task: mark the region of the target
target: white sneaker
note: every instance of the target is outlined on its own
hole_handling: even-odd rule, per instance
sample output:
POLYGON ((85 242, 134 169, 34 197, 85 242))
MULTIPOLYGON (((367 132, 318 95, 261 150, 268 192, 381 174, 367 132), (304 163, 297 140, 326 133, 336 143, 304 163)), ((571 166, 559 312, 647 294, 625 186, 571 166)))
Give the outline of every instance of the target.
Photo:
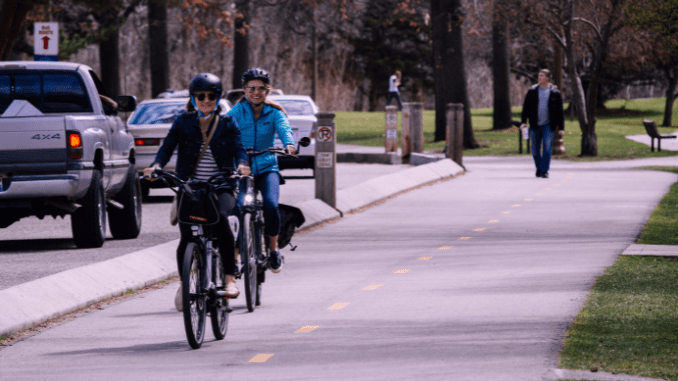
POLYGON ((227 298, 237 298, 239 295, 240 291, 237 289, 236 284, 236 279, 234 275, 226 275, 226 279, 225 296, 227 298))
POLYGON ((174 303, 175 303, 175 307, 178 312, 182 312, 183 311, 182 294, 182 282, 180 282, 179 288, 176 293, 174 303))

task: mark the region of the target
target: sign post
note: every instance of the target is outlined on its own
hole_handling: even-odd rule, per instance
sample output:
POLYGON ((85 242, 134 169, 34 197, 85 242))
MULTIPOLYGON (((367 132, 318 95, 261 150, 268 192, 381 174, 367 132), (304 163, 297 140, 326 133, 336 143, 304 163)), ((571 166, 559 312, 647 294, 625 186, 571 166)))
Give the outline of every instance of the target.
POLYGON ((336 137, 335 131, 336 127, 334 121, 335 113, 316 113, 317 121, 316 135, 315 186, 315 197, 321 200, 333 208, 336 208, 336 137))
POLYGON ((34 25, 34 61, 58 61, 59 43, 59 24, 56 22, 36 22, 34 25))
POLYGON ((385 149, 386 153, 397 152, 398 141, 397 140, 398 109, 396 106, 386 106, 385 115, 385 149))
POLYGON ((446 118, 447 122, 447 148, 446 157, 451 159, 458 164, 462 166, 463 150, 463 104, 454 104, 450 103, 448 106, 446 118))

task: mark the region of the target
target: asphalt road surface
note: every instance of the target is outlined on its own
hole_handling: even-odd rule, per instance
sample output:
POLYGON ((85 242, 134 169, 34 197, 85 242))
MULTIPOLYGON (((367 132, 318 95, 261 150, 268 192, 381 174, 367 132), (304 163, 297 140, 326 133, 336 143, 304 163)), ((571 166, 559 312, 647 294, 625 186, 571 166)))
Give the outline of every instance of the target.
POLYGON ((467 161, 468 174, 401 195, 373 208, 295 238, 296 252, 287 252, 285 266, 281 274, 269 274, 263 290, 262 305, 251 314, 246 311, 242 297, 234 301, 226 340, 214 341, 209 329, 202 349, 192 351, 186 342, 181 315, 172 308, 177 284, 90 312, 0 350, 0 380, 184 380, 188 379, 281 380, 540 380, 555 365, 562 338, 594 281, 636 237, 659 200, 678 176, 662 172, 625 169, 597 169, 583 164, 554 163, 550 179, 535 178, 532 164, 525 157, 516 159, 482 159, 467 161))

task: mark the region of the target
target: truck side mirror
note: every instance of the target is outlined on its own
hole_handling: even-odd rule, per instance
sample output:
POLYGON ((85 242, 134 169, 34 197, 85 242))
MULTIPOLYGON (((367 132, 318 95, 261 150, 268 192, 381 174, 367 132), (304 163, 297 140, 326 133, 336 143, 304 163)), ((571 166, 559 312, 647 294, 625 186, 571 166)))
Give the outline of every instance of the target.
POLYGON ((137 100, 135 96, 121 95, 117 98, 118 107, 118 111, 123 112, 131 112, 135 110, 137 105, 137 100))

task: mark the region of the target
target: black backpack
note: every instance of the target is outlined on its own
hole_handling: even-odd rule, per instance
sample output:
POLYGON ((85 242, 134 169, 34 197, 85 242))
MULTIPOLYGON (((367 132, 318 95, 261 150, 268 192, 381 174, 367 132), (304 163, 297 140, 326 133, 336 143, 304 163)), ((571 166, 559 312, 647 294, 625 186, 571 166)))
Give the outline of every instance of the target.
POLYGON ((304 216, 300 209, 289 205, 279 204, 280 222, 280 231, 278 237, 278 247, 283 248, 288 245, 292 246, 291 251, 295 251, 296 246, 291 245, 291 239, 294 234, 296 228, 300 227, 305 221, 304 216))

